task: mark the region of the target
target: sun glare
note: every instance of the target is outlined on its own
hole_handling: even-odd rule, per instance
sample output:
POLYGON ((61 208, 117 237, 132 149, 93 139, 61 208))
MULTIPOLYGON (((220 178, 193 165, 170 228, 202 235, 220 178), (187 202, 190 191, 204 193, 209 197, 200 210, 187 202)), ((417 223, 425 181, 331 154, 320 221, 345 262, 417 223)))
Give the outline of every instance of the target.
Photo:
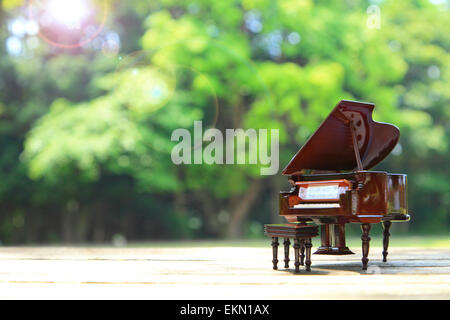
POLYGON ((88 16, 89 12, 89 6, 85 0, 49 0, 48 5, 48 13, 53 19, 69 28, 74 29, 80 28, 83 21, 88 16))

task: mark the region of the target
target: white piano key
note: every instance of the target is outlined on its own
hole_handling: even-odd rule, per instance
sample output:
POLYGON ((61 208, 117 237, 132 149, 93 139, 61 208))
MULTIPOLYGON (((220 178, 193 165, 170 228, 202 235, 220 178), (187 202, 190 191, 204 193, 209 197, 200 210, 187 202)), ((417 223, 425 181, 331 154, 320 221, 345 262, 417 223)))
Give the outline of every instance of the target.
POLYGON ((294 204, 294 208, 338 208, 341 206, 337 203, 303 203, 295 205, 294 204))

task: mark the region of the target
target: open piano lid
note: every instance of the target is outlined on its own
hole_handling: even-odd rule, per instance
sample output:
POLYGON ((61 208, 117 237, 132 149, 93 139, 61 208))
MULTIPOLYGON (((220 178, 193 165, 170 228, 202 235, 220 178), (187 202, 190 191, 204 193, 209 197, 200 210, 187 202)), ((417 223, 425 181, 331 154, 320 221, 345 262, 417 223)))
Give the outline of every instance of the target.
POLYGON ((372 114, 375 104, 352 101, 342 100, 338 104, 315 132, 292 159, 283 171, 283 175, 291 175, 297 173, 303 169, 324 170, 328 171, 353 170, 358 169, 358 164, 353 146, 353 141, 357 144, 363 170, 368 170, 380 162, 390 153, 397 143, 400 135, 399 129, 394 125, 376 122, 372 118, 372 114), (352 124, 354 129, 352 134, 352 124))

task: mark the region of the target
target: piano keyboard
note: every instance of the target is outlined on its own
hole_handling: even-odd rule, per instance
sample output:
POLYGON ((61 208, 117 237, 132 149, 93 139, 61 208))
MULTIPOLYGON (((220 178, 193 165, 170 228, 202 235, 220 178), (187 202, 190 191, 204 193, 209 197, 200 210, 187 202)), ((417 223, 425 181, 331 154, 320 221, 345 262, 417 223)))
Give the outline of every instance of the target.
POLYGON ((337 203, 302 203, 300 204, 294 205, 293 209, 294 208, 338 208, 341 206, 337 203))

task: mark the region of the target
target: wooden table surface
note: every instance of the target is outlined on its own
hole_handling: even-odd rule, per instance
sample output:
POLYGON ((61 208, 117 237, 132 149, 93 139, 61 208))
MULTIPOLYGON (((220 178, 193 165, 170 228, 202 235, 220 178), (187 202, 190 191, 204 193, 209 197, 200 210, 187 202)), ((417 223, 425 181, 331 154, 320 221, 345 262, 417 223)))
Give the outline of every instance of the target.
MULTIPOLYGON (((302 269, 298 275, 293 272, 293 254, 292 249, 290 268, 285 271, 283 261, 279 261, 279 271, 272 270, 270 243, 266 248, 236 247, 135 248, 59 247, 0 247, 0 299, 250 299, 254 300, 265 299, 450 299, 450 249, 404 248, 390 248, 387 263, 381 262, 381 248, 371 248, 368 272, 361 271, 361 250, 353 249, 356 254, 349 256, 312 256, 312 272, 308 273, 302 269)), ((282 260, 282 248, 280 247, 278 259, 282 260)))

